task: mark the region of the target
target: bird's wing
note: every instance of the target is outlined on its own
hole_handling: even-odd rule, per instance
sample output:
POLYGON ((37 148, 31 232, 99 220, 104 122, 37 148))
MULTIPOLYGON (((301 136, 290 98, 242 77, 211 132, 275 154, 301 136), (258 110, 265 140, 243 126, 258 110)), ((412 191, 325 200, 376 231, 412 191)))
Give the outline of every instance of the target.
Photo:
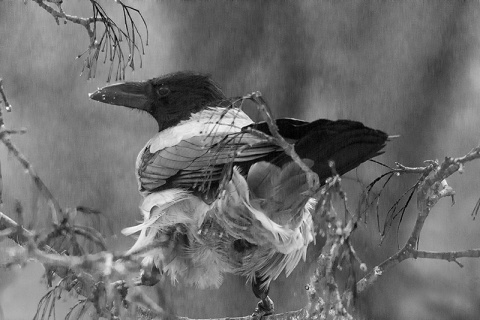
POLYGON ((137 158, 137 174, 141 191, 148 193, 172 186, 196 189, 202 191, 209 190, 211 185, 220 181, 225 165, 232 164, 246 163, 280 150, 278 146, 270 143, 259 137, 249 133, 242 132, 242 128, 252 122, 245 114, 240 115, 238 109, 230 109, 233 111, 221 111, 217 110, 217 114, 213 113, 203 112, 203 117, 198 116, 174 128, 171 132, 166 130, 153 137, 137 158))
POLYGON ((248 134, 235 134, 237 135, 220 136, 207 138, 203 136, 199 136, 180 141, 177 145, 165 148, 154 153, 150 153, 149 148, 145 149, 141 158, 138 173, 141 188, 147 191, 154 190, 168 183, 178 186, 195 188, 219 180, 225 164, 251 161, 278 150, 277 146, 265 142, 248 134), (240 153, 236 152, 245 147, 240 153))

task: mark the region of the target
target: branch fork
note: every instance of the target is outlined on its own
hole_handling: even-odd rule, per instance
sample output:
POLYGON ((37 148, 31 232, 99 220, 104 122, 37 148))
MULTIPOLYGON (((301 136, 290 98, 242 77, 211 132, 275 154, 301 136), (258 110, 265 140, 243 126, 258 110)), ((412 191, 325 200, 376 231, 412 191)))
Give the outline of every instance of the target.
POLYGON ((452 197, 452 204, 454 200, 455 191, 448 184, 446 179, 454 173, 458 171, 462 174, 464 165, 466 163, 480 158, 480 145, 461 157, 457 158, 446 157, 440 165, 437 161, 427 161, 427 166, 412 168, 396 163, 397 168, 392 172, 405 173, 422 173, 416 185, 417 191, 417 207, 418 211, 416 221, 409 238, 404 247, 395 254, 380 264, 367 274, 364 278, 357 282, 357 288, 358 292, 362 292, 376 281, 383 272, 404 260, 408 258, 420 258, 441 259, 457 263, 460 267, 462 264, 457 261, 457 258, 468 257, 480 257, 480 249, 475 249, 453 252, 433 252, 421 251, 417 248, 420 235, 426 220, 432 208, 441 198, 448 197, 452 197))

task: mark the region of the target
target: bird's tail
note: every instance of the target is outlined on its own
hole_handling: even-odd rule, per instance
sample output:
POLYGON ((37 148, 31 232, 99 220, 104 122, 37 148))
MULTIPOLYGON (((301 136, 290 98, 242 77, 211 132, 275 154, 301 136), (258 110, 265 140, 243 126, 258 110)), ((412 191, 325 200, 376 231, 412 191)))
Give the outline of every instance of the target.
MULTIPOLYGON (((328 177, 332 176, 332 170, 328 163, 331 159, 335 164, 335 168, 338 174, 342 175, 355 168, 364 162, 384 152, 381 151, 389 138, 387 134, 379 130, 372 129, 359 122, 347 120, 340 120, 334 121, 325 119, 321 119, 311 122, 307 122, 295 119, 285 118, 276 121, 280 133, 284 138, 293 143, 297 154, 303 159, 310 159, 313 163, 312 170, 318 174, 322 185, 328 177)), ((287 154, 282 153, 271 159, 266 160, 280 167, 293 160, 287 154)), ((270 132, 266 123, 260 123, 255 125, 257 130, 270 134, 270 132)))
POLYGON ((358 122, 346 120, 339 120, 337 121, 328 121, 323 124, 319 123, 306 137, 298 142, 295 147, 300 157, 312 159, 315 162, 311 170, 316 171, 322 181, 332 175, 332 172, 328 162, 333 161, 338 174, 342 175, 355 168, 364 162, 383 153, 383 149, 388 139, 388 135, 382 131, 369 128, 358 122), (314 145, 310 139, 318 138, 322 138, 314 145), (309 155, 317 153, 317 158, 310 158, 309 155))

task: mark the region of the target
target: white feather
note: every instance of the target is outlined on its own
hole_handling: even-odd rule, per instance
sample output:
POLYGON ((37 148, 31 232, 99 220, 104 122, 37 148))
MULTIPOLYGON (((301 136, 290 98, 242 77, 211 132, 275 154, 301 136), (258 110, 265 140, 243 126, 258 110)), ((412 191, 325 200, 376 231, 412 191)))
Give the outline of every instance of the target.
POLYGON ((242 110, 235 108, 228 109, 220 108, 208 108, 192 115, 190 119, 182 121, 177 125, 166 129, 156 134, 147 144, 150 148, 150 152, 154 153, 165 148, 174 146, 184 140, 197 136, 221 135, 240 132, 243 127, 254 123, 242 110))
MULTIPOLYGON (((270 219, 268 215, 274 215, 275 212, 266 213, 259 207, 254 207, 250 201, 250 192, 245 178, 240 174, 239 169, 235 167, 232 173, 231 181, 226 187, 226 197, 216 202, 219 218, 224 224, 228 231, 236 235, 240 238, 250 237, 249 232, 254 240, 257 236, 256 244, 260 244, 267 239, 270 243, 279 253, 288 254, 302 249, 310 242, 312 237, 309 232, 305 233, 301 228, 302 225, 292 228, 287 225, 283 226, 270 219), (245 226, 245 221, 250 222, 250 226, 245 226), (243 221, 242 226, 237 221, 243 221)), ((310 205, 302 210, 302 222, 310 216, 309 209, 310 205)))
POLYGON ((157 219, 151 219, 152 208, 157 207, 155 211, 161 214, 164 210, 178 202, 186 199, 191 195, 188 191, 181 189, 170 189, 154 193, 149 195, 145 198, 140 206, 141 211, 143 215, 144 222, 138 225, 122 229, 122 233, 125 235, 130 235, 134 233, 138 232, 151 226, 157 219))

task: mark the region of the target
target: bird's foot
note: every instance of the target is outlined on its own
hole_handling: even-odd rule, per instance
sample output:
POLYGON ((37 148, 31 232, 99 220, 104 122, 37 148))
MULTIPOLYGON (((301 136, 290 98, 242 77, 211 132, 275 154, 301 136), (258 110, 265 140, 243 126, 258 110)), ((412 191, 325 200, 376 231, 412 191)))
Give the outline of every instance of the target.
POLYGON ((264 317, 273 314, 274 310, 274 304, 272 300, 267 296, 265 299, 259 301, 252 316, 253 319, 256 320, 262 319, 264 317))

